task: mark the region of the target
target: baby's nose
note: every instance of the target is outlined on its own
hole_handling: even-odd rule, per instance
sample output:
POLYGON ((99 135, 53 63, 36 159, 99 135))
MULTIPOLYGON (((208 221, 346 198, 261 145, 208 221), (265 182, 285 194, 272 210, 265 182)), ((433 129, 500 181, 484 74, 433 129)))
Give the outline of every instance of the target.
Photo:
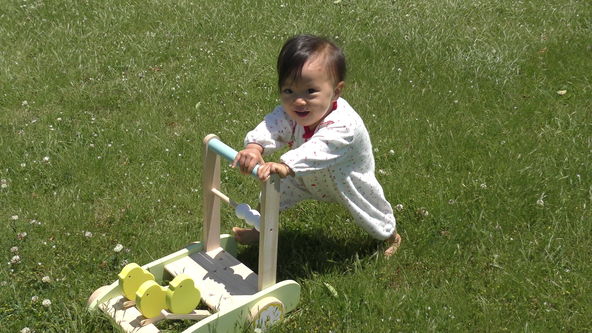
POLYGON ((301 97, 297 97, 294 101, 295 104, 298 105, 304 105, 306 104, 306 100, 305 99, 301 97))

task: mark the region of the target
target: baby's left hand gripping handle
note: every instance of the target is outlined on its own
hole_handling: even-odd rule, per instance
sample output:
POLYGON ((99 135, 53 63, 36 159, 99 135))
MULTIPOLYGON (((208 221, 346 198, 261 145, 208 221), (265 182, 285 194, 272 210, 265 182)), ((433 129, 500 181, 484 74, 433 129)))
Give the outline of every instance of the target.
MULTIPOLYGON (((214 134, 210 134, 204 139, 204 143, 207 144, 208 148, 215 152, 217 154, 229 161, 233 162, 238 152, 224 143, 214 134)), ((256 165, 254 169, 253 169, 251 173, 254 177, 258 177, 258 171, 259 165, 256 165)))

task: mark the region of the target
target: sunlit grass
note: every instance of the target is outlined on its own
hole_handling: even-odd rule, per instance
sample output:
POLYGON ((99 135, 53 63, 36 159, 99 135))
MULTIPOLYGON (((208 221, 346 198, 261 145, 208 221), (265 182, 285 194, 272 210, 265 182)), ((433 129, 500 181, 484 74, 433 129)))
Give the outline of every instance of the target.
MULTIPOLYGON (((0 3, 0 221, 0 245, 4 268, 0 270, 0 328, 7 331, 113 331, 106 317, 85 311, 86 299, 97 287, 112 282, 125 262, 149 263, 201 237, 201 139, 211 132, 238 149, 245 133, 276 105, 275 57, 285 38, 300 32, 315 33, 333 38, 347 53, 349 69, 345 97, 363 118, 372 137, 378 177, 395 211, 404 243, 399 253, 388 262, 379 255, 382 247, 353 225, 350 216, 336 205, 306 202, 282 214, 278 271, 280 279, 295 279, 304 287, 300 304, 274 332, 502 331, 590 331, 590 286, 592 171, 592 83, 591 3, 587 1, 444 1, 338 1, 266 2, 163 1, 95 2, 17 0, 0 3)), ((255 182, 225 168, 222 177, 226 191, 236 200, 255 205, 258 190, 255 182)), ((256 248, 242 248, 238 258, 250 265, 257 264, 256 248)), ((222 212, 224 233, 237 223, 229 209, 222 212)))

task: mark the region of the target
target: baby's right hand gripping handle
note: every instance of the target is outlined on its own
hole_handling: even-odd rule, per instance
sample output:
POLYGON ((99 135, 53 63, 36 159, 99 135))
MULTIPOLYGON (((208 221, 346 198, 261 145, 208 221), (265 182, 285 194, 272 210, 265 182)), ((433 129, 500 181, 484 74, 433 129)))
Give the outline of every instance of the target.
MULTIPOLYGON (((212 150, 219 155, 229 161, 233 162, 238 152, 221 141, 219 140, 217 136, 211 134, 206 137, 205 141, 207 142, 208 148, 212 150)), ((251 173, 253 176, 258 177, 258 172, 259 165, 256 165, 253 169, 251 173)))

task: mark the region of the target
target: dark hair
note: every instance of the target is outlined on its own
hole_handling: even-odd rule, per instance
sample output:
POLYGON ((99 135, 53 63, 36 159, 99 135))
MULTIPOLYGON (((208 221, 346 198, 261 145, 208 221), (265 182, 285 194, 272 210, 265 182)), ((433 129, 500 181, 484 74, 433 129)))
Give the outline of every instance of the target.
POLYGON ((278 79, 279 88, 288 78, 297 79, 301 76, 302 69, 307 60, 314 56, 319 55, 324 56, 327 65, 332 76, 336 82, 345 81, 346 67, 345 57, 341 49, 328 39, 311 35, 297 35, 285 42, 279 54, 277 63, 278 79))

